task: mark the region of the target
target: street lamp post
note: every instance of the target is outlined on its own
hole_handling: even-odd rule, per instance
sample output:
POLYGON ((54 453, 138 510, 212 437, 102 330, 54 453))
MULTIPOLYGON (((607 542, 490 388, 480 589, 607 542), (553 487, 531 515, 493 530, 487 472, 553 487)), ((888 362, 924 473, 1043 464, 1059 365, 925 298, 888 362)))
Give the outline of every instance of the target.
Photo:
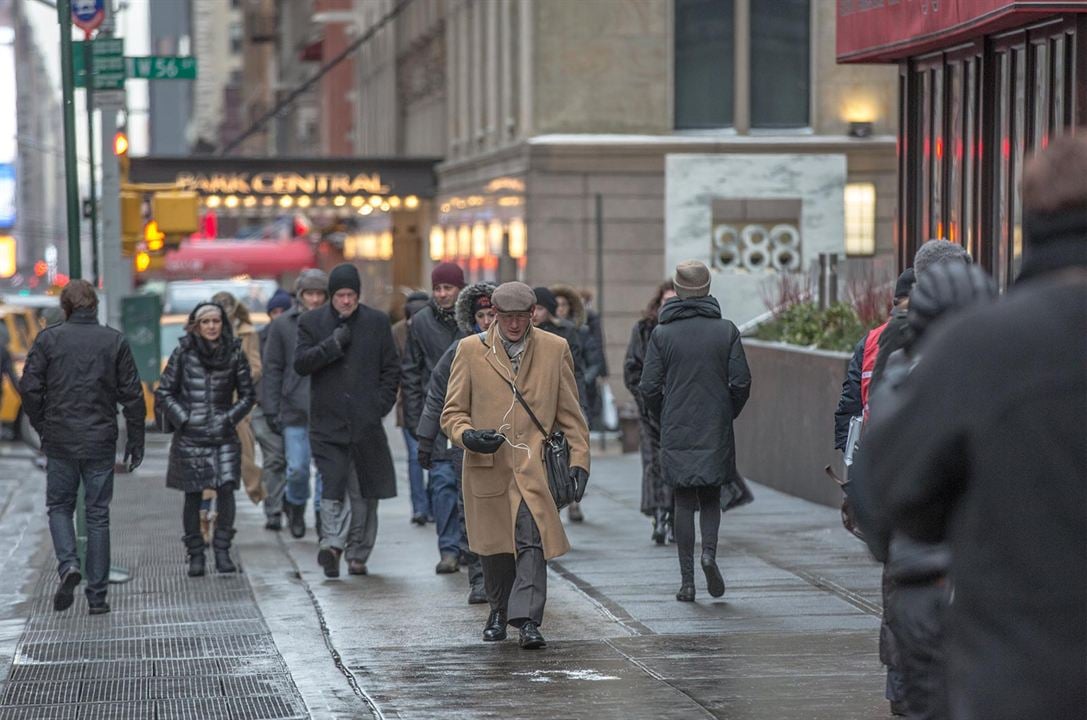
POLYGON ((65 159, 69 277, 75 279, 82 278, 80 234, 80 217, 74 110, 73 56, 71 10, 71 0, 57 0, 58 21, 60 26, 63 104, 64 153, 65 159))

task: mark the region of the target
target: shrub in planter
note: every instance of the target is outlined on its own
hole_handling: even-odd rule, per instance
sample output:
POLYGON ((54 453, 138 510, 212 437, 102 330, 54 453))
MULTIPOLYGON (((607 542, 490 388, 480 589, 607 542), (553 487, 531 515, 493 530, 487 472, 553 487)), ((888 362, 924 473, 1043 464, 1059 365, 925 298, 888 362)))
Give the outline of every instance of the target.
POLYGON ((805 302, 791 305, 783 310, 772 320, 759 326, 755 334, 758 339, 782 342, 800 346, 829 350, 850 351, 867 329, 861 322, 850 304, 841 301, 821 311, 814 303, 805 302))

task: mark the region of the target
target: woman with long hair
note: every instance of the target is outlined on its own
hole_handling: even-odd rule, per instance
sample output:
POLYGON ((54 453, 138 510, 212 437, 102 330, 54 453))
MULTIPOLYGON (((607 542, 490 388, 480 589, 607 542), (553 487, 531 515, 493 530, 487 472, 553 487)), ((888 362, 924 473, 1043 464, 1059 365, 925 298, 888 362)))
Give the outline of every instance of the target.
POLYGON ((676 295, 671 279, 658 286, 653 298, 643 312, 643 316, 633 328, 624 363, 624 384, 636 401, 640 417, 640 445, 643 471, 641 501, 641 512, 653 519, 651 539, 659 545, 665 544, 672 535, 672 522, 673 500, 671 487, 662 482, 660 467, 660 428, 658 420, 649 413, 638 391, 647 347, 651 333, 658 323, 658 316, 662 304, 676 295))
POLYGON ((249 364, 223 308, 215 303, 206 302, 198 305, 190 315, 186 331, 167 363, 156 392, 156 402, 164 424, 173 432, 166 485, 185 493, 183 516, 184 542, 188 552, 190 578, 205 574, 205 554, 207 539, 201 529, 201 515, 209 516, 213 502, 216 516, 212 542, 217 572, 231 573, 237 570, 229 555, 234 529, 235 504, 234 493, 241 479, 241 447, 236 427, 254 406, 255 394, 249 364))

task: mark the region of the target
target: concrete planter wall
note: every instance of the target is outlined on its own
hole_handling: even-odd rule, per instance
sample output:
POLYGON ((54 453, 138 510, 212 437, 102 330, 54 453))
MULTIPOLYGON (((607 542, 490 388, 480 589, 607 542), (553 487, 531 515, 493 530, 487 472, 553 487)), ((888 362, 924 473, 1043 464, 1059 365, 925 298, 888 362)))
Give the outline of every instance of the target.
POLYGON ((829 463, 840 476, 844 475, 840 452, 834 449, 833 434, 834 414, 850 357, 848 353, 804 349, 794 346, 744 338, 743 343, 753 379, 751 398, 735 424, 738 470, 747 478, 801 498, 831 506, 840 505, 841 494, 836 484, 823 471, 829 463))

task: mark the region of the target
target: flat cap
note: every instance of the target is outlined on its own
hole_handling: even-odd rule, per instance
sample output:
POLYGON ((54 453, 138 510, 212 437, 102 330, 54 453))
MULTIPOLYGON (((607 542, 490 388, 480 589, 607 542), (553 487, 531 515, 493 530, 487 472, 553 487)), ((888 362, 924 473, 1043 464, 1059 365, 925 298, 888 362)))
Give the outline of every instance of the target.
POLYGON ((536 296, 531 287, 521 282, 514 281, 504 283, 498 286, 492 294, 491 301, 498 312, 528 312, 536 303, 536 296))

